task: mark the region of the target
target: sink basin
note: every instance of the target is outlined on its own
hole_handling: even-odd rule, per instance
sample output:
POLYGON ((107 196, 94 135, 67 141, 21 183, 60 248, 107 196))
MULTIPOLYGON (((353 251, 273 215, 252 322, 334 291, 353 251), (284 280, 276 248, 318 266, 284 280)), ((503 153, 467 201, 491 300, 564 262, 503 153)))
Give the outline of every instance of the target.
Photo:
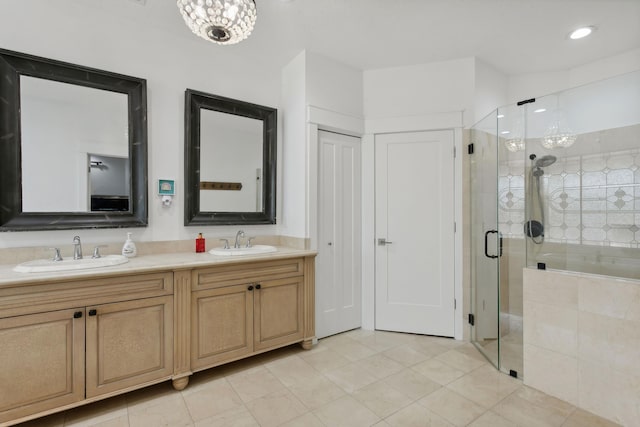
POLYGON ((89 257, 77 260, 71 259, 65 259, 61 261, 45 260, 35 260, 22 263, 12 269, 17 272, 30 273, 51 272, 77 270, 98 268, 112 266, 122 264, 130 261, 125 256, 119 255, 106 255, 99 258, 91 258, 89 257))
POLYGON ((250 247, 233 248, 225 249, 221 247, 215 248, 210 250, 209 253, 214 255, 231 256, 235 256, 252 255, 275 252, 277 251, 277 247, 266 245, 255 245, 250 247))

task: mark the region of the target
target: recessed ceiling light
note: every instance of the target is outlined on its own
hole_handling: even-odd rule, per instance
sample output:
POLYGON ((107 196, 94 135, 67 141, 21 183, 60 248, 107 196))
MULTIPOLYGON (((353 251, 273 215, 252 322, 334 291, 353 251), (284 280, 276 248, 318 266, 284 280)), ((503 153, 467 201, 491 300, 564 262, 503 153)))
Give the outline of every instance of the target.
POLYGON ((534 113, 541 113, 546 111, 546 108, 541 108, 534 110, 534 113))
POLYGON ((583 27, 576 29, 569 34, 569 38, 575 40, 583 38, 589 35, 595 30, 595 26, 585 26, 587 27, 583 27))
POLYGON ((511 132, 507 130, 499 132, 503 135, 509 134, 511 132))
POLYGON ((497 118, 504 118, 504 114, 499 114, 498 113, 497 118))

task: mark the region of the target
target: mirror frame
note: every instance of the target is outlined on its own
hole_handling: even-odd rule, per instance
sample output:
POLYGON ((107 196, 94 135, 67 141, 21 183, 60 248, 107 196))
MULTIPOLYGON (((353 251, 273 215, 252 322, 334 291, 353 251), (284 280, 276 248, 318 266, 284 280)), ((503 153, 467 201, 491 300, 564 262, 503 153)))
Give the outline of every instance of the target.
POLYGON ((60 230, 65 229, 144 227, 148 224, 147 132, 147 113, 146 80, 36 56, 0 49, 0 134, 0 231, 60 230), (129 155, 131 171, 130 210, 126 212, 22 212, 21 128, 20 76, 33 77, 125 94, 128 98, 128 109, 129 155))
POLYGON ((188 88, 185 93, 185 215, 184 226, 219 225, 263 224, 276 224, 276 157, 277 135, 277 109, 245 102, 197 91, 188 88), (259 120, 263 121, 263 179, 262 212, 213 212, 200 210, 200 135, 201 109, 205 109, 259 120))

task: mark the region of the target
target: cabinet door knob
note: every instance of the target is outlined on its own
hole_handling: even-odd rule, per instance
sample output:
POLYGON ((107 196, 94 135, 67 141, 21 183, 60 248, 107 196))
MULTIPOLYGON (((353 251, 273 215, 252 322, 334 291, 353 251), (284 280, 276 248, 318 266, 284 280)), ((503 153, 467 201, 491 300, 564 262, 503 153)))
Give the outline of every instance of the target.
POLYGON ((256 289, 260 290, 258 289, 261 289, 261 285, 260 284, 256 284, 255 288, 256 286, 256 289))
POLYGON ((248 290, 251 291, 255 288, 251 285, 249 287, 248 285, 248 290))
POLYGON ((91 316, 96 316, 97 314, 97 310, 95 309, 90 309, 88 315, 91 316))
POLYGON ((82 317, 83 314, 82 311, 78 311, 74 313, 73 318, 77 319, 82 317))

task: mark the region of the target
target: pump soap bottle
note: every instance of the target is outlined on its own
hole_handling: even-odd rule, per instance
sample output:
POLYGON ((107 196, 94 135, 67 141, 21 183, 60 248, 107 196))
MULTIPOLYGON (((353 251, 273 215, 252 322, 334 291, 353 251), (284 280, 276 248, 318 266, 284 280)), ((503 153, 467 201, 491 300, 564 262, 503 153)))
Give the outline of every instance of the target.
POLYGON ((195 244, 196 253, 204 253, 205 251, 205 240, 201 232, 200 234, 199 232, 198 236, 195 241, 196 245, 195 244))
POLYGON ((135 257, 137 254, 137 249, 135 243, 134 243, 131 238, 132 234, 133 233, 129 232, 127 234, 127 238, 123 246, 122 251, 122 255, 129 258, 135 257))

